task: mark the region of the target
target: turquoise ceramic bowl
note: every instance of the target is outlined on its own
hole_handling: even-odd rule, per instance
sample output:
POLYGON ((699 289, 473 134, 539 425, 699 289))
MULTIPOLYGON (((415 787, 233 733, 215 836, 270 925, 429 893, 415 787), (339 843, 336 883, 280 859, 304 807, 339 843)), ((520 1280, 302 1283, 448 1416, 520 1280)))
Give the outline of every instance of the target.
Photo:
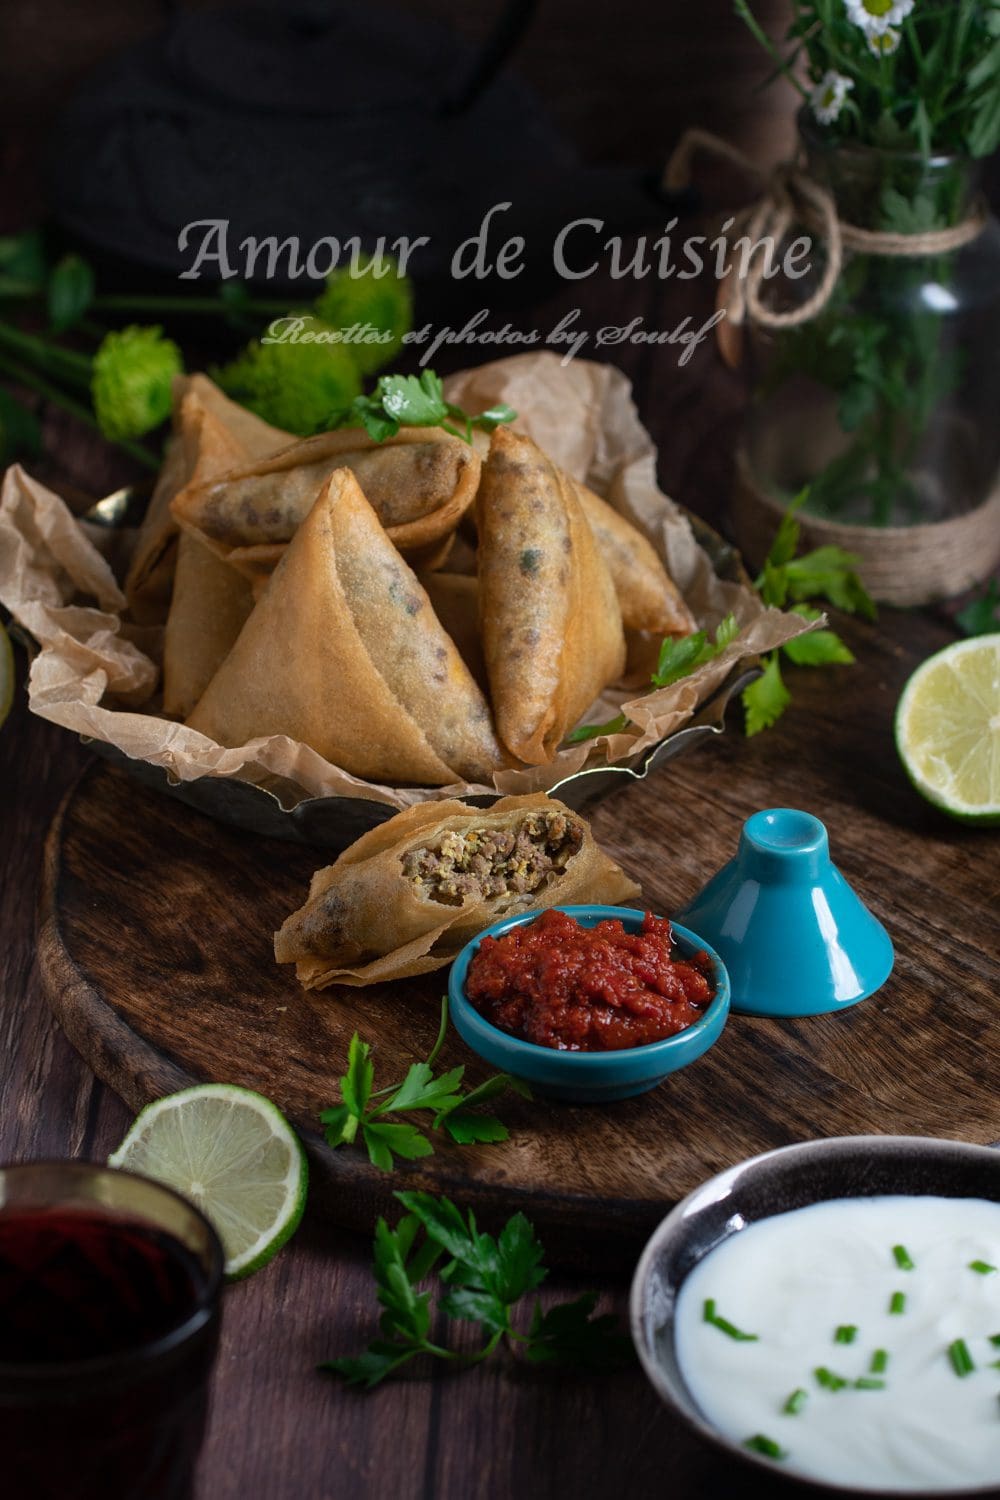
MULTIPOLYGON (((484 936, 496 936, 535 919, 540 913, 532 910, 497 922, 465 946, 452 965, 449 977, 449 1012, 460 1036, 472 1050, 493 1066, 526 1081, 539 1096, 571 1102, 605 1102, 627 1098, 653 1088, 671 1073, 692 1063, 719 1039, 730 1009, 730 989, 727 971, 715 951, 688 929, 672 924, 676 945, 683 956, 705 951, 711 963, 716 993, 700 1020, 676 1035, 639 1047, 606 1052, 559 1051, 531 1043, 503 1032, 482 1017, 465 995, 465 977, 472 958, 484 936)), ((588 928, 605 919, 620 919, 627 930, 639 931, 644 913, 631 908, 597 905, 572 905, 558 907, 588 928)))

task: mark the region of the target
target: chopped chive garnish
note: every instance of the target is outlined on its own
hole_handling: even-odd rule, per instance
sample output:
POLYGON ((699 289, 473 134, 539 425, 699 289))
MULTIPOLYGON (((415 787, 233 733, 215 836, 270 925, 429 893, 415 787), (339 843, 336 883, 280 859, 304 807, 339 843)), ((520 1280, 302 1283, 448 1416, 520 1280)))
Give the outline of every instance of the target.
POLYGON ((773 1459, 777 1460, 784 1459, 787 1455, 777 1442, 763 1434, 756 1434, 745 1441, 744 1446, 748 1449, 773 1459))
POLYGON ((990 1343, 997 1347, 1000 1347, 1000 1333, 989 1336, 990 1343))
POLYGON ((976 1368, 964 1339, 956 1339, 948 1348, 948 1355, 955 1373, 960 1377, 965 1377, 976 1368))
POLYGON ((844 1378, 836 1374, 825 1367, 817 1367, 813 1372, 818 1384, 824 1388, 834 1392, 843 1389, 848 1383, 844 1378))
POLYGON ((703 1312, 703 1320, 717 1328, 731 1338, 737 1341, 758 1341, 757 1335, 744 1332, 728 1320, 718 1315, 714 1299, 706 1299, 703 1312))
POLYGON ((857 1335, 858 1330, 856 1325, 841 1325, 835 1330, 834 1341, 839 1344, 849 1345, 853 1343, 857 1335))
POLYGON ((915 1264, 904 1246, 900 1244, 893 1247, 893 1255, 898 1268, 909 1271, 915 1269, 915 1264))
POLYGON ((887 1351, 883 1349, 877 1349, 873 1354, 870 1366, 871 1373, 875 1375, 880 1375, 886 1372, 889 1360, 889 1356, 887 1351))
POLYGON ((990 1362, 990 1368, 1000 1369, 1000 1360, 990 1362))
POLYGON ((788 1397, 782 1409, 785 1414, 796 1415, 801 1412, 808 1398, 808 1394, 806 1390, 802 1388, 797 1388, 788 1397))
POLYGON ((998 1267, 979 1259, 969 1262, 969 1269, 981 1275, 986 1275, 996 1273, 998 1267))
POLYGON ((905 1294, 901 1291, 897 1291, 892 1294, 889 1305, 889 1314, 901 1314, 905 1311, 906 1301, 905 1294))
POLYGON ((854 1388, 860 1390, 882 1390, 886 1388, 886 1382, 880 1379, 867 1377, 860 1377, 854 1381, 854 1388))

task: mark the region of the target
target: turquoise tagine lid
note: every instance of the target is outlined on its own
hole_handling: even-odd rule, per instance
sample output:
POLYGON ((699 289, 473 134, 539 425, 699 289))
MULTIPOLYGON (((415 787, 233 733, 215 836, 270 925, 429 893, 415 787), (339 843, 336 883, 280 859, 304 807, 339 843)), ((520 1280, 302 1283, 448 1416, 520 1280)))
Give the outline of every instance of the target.
POLYGON ((756 812, 744 823, 736 855, 676 917, 716 950, 730 974, 732 1010, 743 1013, 777 1017, 799 1017, 829 1013, 863 1000, 881 987, 892 971, 894 956, 891 938, 831 861, 826 827, 815 816, 799 810, 780 808, 756 812))

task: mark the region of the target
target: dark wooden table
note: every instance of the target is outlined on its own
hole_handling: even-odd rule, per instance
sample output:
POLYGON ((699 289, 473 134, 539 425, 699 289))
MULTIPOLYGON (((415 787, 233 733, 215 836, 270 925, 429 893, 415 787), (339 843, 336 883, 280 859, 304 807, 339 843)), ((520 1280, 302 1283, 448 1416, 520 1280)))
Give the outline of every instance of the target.
MULTIPOLYGON (((633 1500, 729 1495, 735 1483, 752 1499, 774 1489, 702 1447, 659 1406, 637 1370, 600 1378, 515 1373, 502 1366, 401 1380, 365 1397, 314 1371, 318 1360, 362 1347, 376 1322, 367 1240, 308 1220, 293 1243, 266 1272, 226 1292, 223 1344, 215 1378, 213 1419, 202 1462, 199 1500, 367 1500, 498 1500, 511 1495, 536 1500, 559 1494, 626 1494, 633 1500)), ((842 832, 847 875, 865 884, 866 850, 851 833, 852 809, 864 815, 884 864, 900 829, 921 831, 922 867, 908 870, 906 906, 895 911, 893 889, 870 891, 884 920, 902 934, 899 970, 910 985, 927 984, 943 1005, 950 928, 982 931, 983 960, 960 978, 980 994, 995 993, 1000 866, 995 833, 957 828, 923 805, 906 783, 891 742, 891 712, 902 683, 917 661, 952 637, 944 620, 884 611, 878 626, 845 625, 859 660, 855 668, 789 672, 795 703, 778 729, 746 743, 735 713, 726 739, 671 764, 643 790, 618 795, 689 800, 694 817, 709 804, 726 809, 733 827, 755 807, 786 804, 808 808, 829 819, 836 854, 842 832), (918 931, 926 911, 944 957, 926 976, 904 940, 918 931)), ((35 908, 42 841, 51 816, 87 756, 71 736, 29 717, 21 693, 0 738, 0 932, 0 1158, 106 1157, 131 1121, 122 1103, 90 1075, 50 1018, 33 963, 35 908)), ((661 479, 679 499, 717 520, 723 507, 740 390, 706 348, 682 371, 670 350, 614 350, 635 382, 641 412, 661 447, 661 479)), ((593 326, 644 313, 651 327, 673 328, 685 310, 674 292, 606 284, 587 287, 593 326)), ((48 476, 98 492, 118 475, 107 455, 56 417, 47 417, 56 453, 48 476)), ((637 869, 657 860, 657 889, 669 888, 670 849, 636 849, 637 869)), ((546 328, 581 297, 574 288, 546 307, 537 325, 546 328)), ((604 1285, 608 1304, 625 1313, 627 1285, 604 1285)), ((552 1277, 555 1291, 580 1290, 562 1277, 552 1277)), ((718 864, 732 851, 720 841, 718 864)))

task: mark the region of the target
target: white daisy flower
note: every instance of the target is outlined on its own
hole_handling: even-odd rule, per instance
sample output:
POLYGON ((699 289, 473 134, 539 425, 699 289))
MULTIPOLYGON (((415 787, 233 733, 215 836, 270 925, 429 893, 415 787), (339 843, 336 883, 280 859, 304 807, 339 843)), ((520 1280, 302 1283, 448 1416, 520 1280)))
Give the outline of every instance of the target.
POLYGON ((842 108, 848 91, 854 88, 853 81, 832 69, 827 71, 813 90, 810 101, 813 112, 819 122, 823 124, 832 124, 838 117, 842 108))
POLYGON ((849 19, 862 29, 869 38, 885 35, 892 27, 896 27, 910 15, 914 8, 915 0, 843 0, 849 19))
POLYGON ((867 39, 867 44, 870 51, 877 57, 884 57, 892 55, 899 47, 901 39, 901 34, 898 30, 891 29, 879 34, 868 34, 867 39))

